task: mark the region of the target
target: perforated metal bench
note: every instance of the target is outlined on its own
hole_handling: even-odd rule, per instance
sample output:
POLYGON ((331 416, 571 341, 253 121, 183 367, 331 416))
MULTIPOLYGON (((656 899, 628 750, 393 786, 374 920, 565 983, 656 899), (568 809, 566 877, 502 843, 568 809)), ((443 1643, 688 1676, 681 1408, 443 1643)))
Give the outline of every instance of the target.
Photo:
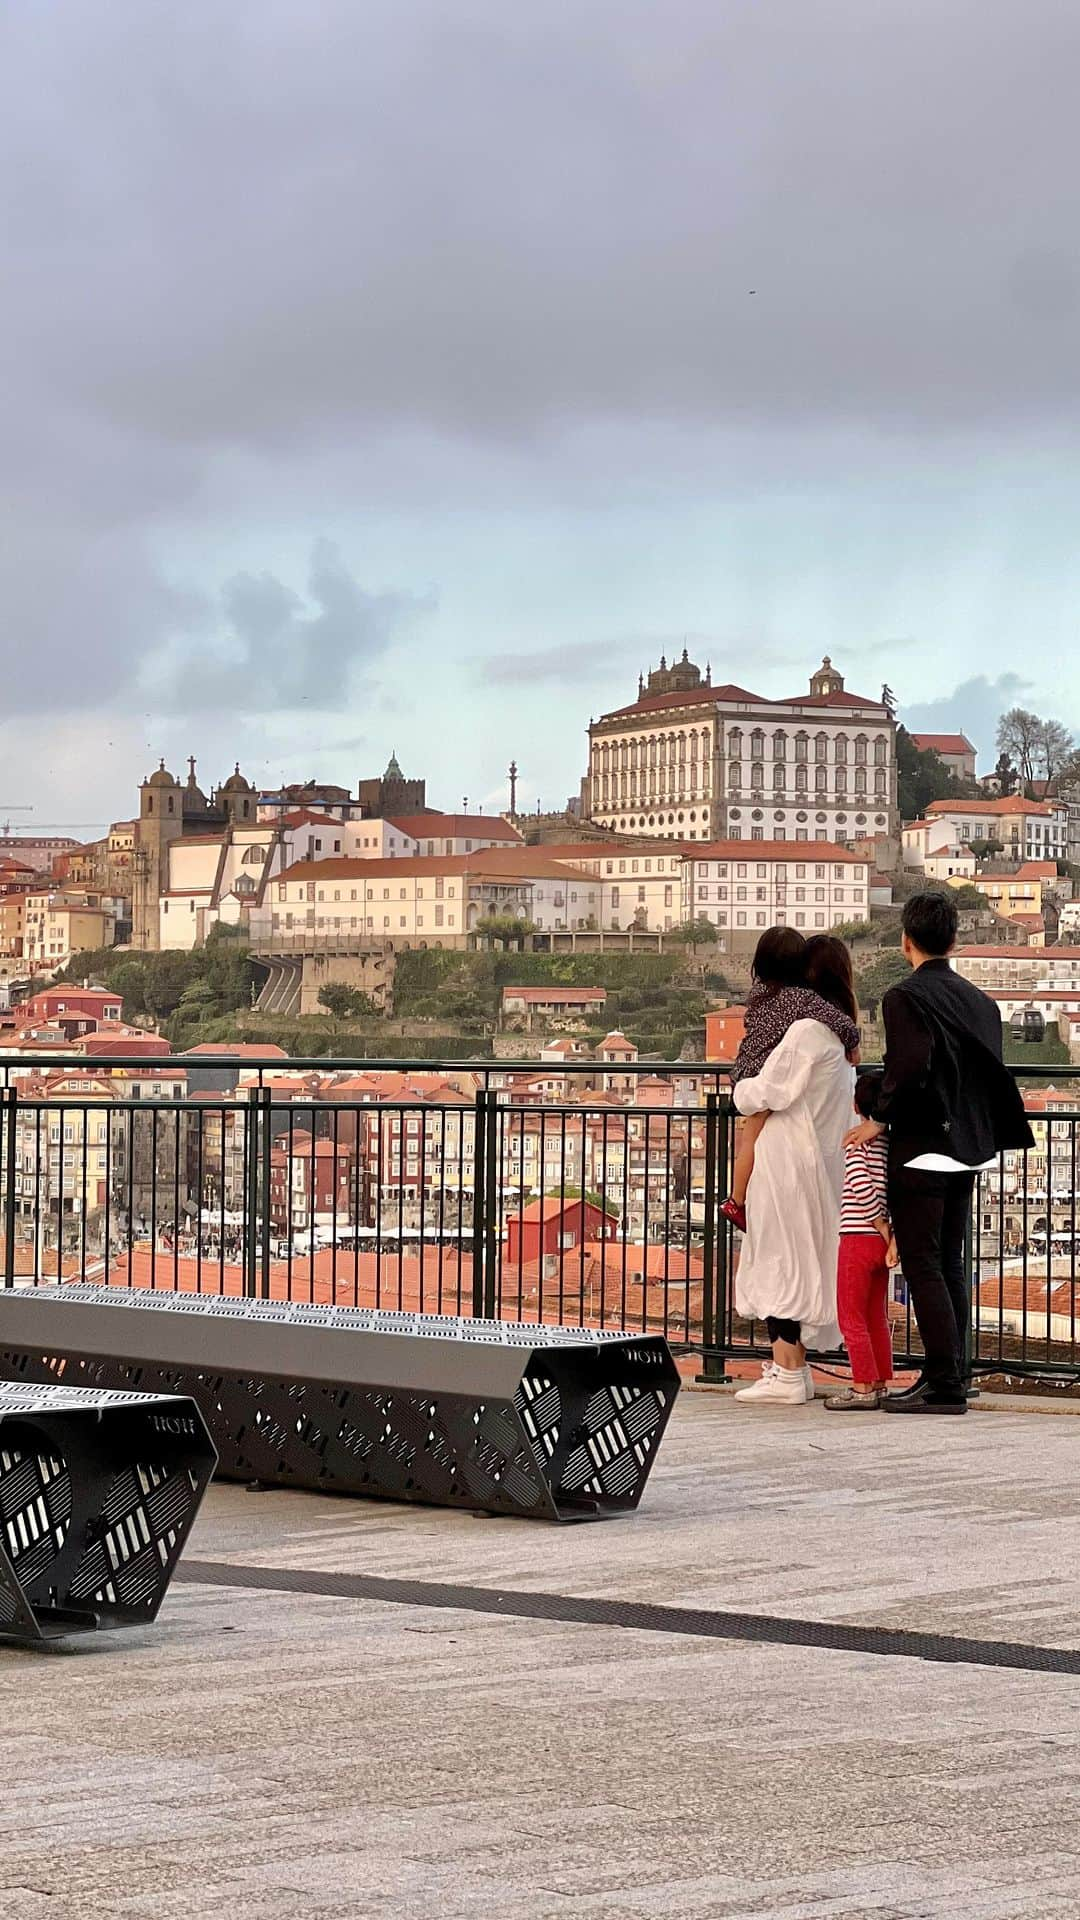
POLYGON ((556 1520, 633 1509, 641 1497, 678 1390, 679 1376, 664 1338, 444 1317, 153 1293, 117 1288, 74 1285, 0 1291, 0 1377, 188 1394, 198 1403, 218 1450, 221 1477, 556 1520))
POLYGON ((143 1625, 154 1620, 214 1469, 216 1454, 199 1410, 191 1398, 145 1393, 92 1391, 25 1383, 0 1385, 0 1636, 36 1642, 85 1631, 143 1625))

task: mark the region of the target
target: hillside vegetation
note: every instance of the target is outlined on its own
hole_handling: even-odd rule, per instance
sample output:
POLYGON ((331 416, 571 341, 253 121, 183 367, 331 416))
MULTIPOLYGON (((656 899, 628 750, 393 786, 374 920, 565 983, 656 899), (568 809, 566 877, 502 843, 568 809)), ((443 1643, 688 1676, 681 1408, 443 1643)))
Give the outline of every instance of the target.
POLYGON ((672 1058, 701 1026, 705 1008, 726 985, 711 958, 703 964, 690 950, 658 954, 578 955, 420 950, 399 955, 395 974, 393 1021, 428 1022, 453 1029, 453 1035, 403 1036, 381 1017, 339 1018, 328 1012, 291 1020, 262 1016, 251 1008, 258 981, 246 948, 236 935, 214 932, 204 948, 187 953, 136 953, 107 949, 76 956, 63 976, 73 981, 99 983, 121 994, 125 1020, 156 1025, 178 1051, 196 1044, 243 1040, 280 1045, 297 1055, 334 1053, 361 1057, 448 1058, 487 1055, 499 1018, 504 985, 600 986, 608 995, 600 1022, 588 1032, 593 1041, 618 1026, 644 1051, 672 1058))

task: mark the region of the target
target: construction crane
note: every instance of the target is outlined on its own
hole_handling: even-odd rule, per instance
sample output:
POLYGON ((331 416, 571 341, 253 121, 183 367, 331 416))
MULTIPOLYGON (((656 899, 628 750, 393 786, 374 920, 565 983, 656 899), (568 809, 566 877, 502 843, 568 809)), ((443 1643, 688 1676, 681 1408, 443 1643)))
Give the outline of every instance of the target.
POLYGON ((7 816, 16 812, 32 812, 34 809, 32 805, 13 804, 9 805, 0 804, 0 814, 5 816, 2 823, 5 837, 11 834, 11 820, 7 816))

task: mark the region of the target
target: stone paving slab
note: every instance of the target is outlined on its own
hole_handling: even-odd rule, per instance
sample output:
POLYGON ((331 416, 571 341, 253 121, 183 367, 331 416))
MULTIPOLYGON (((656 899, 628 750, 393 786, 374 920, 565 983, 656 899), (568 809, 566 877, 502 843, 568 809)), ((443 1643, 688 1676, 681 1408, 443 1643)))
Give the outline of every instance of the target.
MULTIPOLYGON (((1033 1920, 1080 1911, 1080 1678, 1012 1671, 291 1594, 174 1586, 156 1629, 33 1653, 0 1649, 0 1920, 412 1920, 555 1920, 955 1920, 1033 1920)), ((1075 1493, 1080 1432, 1071 1421, 1007 1414, 944 1423, 832 1418, 820 1408, 769 1414, 704 1394, 681 1402, 643 1507, 636 1518, 558 1529, 443 1512, 214 1487, 190 1550, 199 1559, 362 1572, 895 1624, 1072 1646, 1080 1637, 1080 1524, 1075 1493)))

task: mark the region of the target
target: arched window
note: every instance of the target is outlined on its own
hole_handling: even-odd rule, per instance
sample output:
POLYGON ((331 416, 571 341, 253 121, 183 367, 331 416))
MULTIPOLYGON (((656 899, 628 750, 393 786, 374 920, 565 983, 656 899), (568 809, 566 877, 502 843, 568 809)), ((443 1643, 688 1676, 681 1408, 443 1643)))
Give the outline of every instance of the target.
POLYGON ((742 747, 742 730, 736 727, 728 730, 727 742, 729 757, 735 759, 741 757, 742 747))
POLYGON ((649 764, 651 768, 655 768, 657 764, 657 756, 658 750, 657 741, 655 736, 650 736, 648 745, 649 757, 649 764))
POLYGON ((867 761, 867 737, 861 734, 856 737, 855 744, 855 759, 856 765, 865 765, 867 761))
POLYGON ((787 735, 785 730, 779 728, 772 736, 772 753, 775 761, 785 761, 787 752, 787 735))
POLYGON ((174 798, 171 794, 168 799, 168 813, 173 814, 175 809, 174 804, 174 798))
POLYGON ((834 753, 837 764, 846 765, 848 761, 848 741, 846 735, 841 734, 836 737, 834 745, 834 753))
POLYGON ((884 736, 876 736, 874 743, 874 762, 876 767, 885 767, 887 742, 884 736))
POLYGON ((678 757, 680 765, 684 765, 686 760, 686 738, 685 734, 680 734, 678 740, 678 757))
POLYGON ((827 760, 828 737, 824 731, 819 731, 815 738, 815 760, 821 764, 827 760))
POLYGON ((761 758, 764 754, 764 732, 759 726, 751 732, 751 754, 754 759, 761 758))
POLYGON ((795 758, 797 763, 807 761, 808 757, 809 736, 803 730, 795 735, 795 758))
POLYGON ((692 762, 696 762, 698 757, 698 735, 696 730, 691 730, 689 737, 689 748, 690 758, 692 762))
POLYGON ((152 815, 154 810, 154 800, 152 794, 148 794, 146 810, 148 815, 152 815))

